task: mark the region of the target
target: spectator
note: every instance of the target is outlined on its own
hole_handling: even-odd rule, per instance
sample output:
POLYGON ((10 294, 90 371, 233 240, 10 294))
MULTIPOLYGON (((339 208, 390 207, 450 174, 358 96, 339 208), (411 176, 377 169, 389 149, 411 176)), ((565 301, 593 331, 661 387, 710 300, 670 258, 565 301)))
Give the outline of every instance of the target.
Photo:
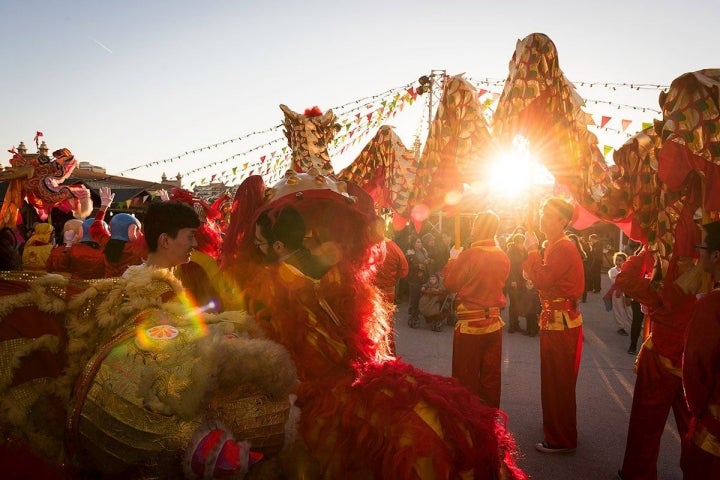
POLYGON ((612 283, 605 297, 610 297, 612 306, 613 317, 617 328, 618 335, 628 336, 628 331, 631 330, 632 318, 631 320, 632 312, 630 309, 630 298, 626 297, 622 290, 615 285, 615 280, 617 276, 622 270, 623 263, 627 260, 627 256, 624 252, 618 251, 613 256, 614 267, 608 270, 608 275, 612 283))
POLYGON ((526 328, 523 334, 532 337, 538 336, 539 328, 538 320, 541 313, 542 307, 538 291, 534 284, 531 280, 523 280, 525 291, 522 296, 521 301, 522 304, 521 313, 525 318, 526 322, 526 328))
POLYGON ((426 249, 425 249, 421 238, 416 238, 413 243, 411 248, 407 250, 406 256, 409 267, 409 273, 407 277, 408 282, 409 304, 409 322, 410 326, 417 325, 419 321, 419 310, 420 290, 422 285, 427 281, 429 273, 429 266, 432 261, 426 249))
POLYGON ((522 265, 527 257, 527 253, 523 245, 525 238, 523 234, 517 233, 512 236, 507 248, 507 255, 510 261, 510 272, 506 284, 506 291, 508 298, 508 316, 509 320, 508 333, 520 332, 525 333, 525 331, 520 327, 519 320, 521 314, 522 302, 522 298, 525 294, 525 281, 522 269, 522 265))
POLYGON ((588 238, 590 250, 587 254, 587 275, 588 283, 585 290, 597 293, 601 291, 601 270, 604 252, 602 243, 596 234, 591 234, 588 238))
POLYGON ((436 272, 429 275, 428 281, 421 286, 421 297, 419 303, 419 311, 430 325, 433 331, 442 331, 443 325, 447 314, 447 310, 443 308, 447 294, 440 277, 436 272))

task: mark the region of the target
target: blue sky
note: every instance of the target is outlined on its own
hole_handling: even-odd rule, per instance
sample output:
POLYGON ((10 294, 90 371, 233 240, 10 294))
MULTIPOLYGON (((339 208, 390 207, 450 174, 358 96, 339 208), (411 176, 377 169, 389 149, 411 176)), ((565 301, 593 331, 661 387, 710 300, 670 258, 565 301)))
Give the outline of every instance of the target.
MULTIPOLYGON (((720 66, 720 52, 716 47, 720 3, 710 0, 681 2, 666 0, 651 2, 603 1, 549 2, 415 1, 241 1, 43 1, 3 0, 0 4, 0 66, 0 144, 4 151, 23 141, 31 148, 35 131, 42 131, 51 149, 67 147, 78 157, 115 173, 281 124, 280 103, 300 112, 315 104, 324 110, 409 83, 433 69, 444 69, 452 75, 464 72, 474 78, 505 79, 516 41, 535 31, 547 34, 558 48, 561 69, 571 81, 666 84, 685 72, 720 66)), ((170 177, 235 154, 247 146, 234 145, 184 157, 176 162, 135 170, 129 176, 157 181, 164 171, 170 177)), ((622 104, 657 108, 657 92, 595 87, 579 90, 584 97, 622 104)), ((651 120, 655 114, 589 102, 587 110, 594 114, 651 120)), ((417 119, 395 117, 402 140, 411 145, 417 119)), ((618 145, 620 139, 603 140, 618 145)), ((8 153, 0 162, 7 166, 8 153)))

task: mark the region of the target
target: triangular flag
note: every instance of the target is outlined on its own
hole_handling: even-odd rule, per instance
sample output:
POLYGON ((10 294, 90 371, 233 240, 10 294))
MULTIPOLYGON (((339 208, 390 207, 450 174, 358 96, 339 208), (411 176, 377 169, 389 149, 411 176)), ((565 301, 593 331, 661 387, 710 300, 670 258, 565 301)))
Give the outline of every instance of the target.
POLYGON ((622 126, 622 131, 624 132, 632 122, 631 120, 623 119, 621 120, 622 126))
POLYGON ((608 153, 613 150, 613 147, 607 145, 603 145, 603 155, 606 156, 607 156, 608 153))
POLYGON ((611 117, 607 116, 602 116, 601 118, 601 122, 600 127, 603 128, 611 119, 611 117))
POLYGON ((642 130, 644 130, 653 126, 653 123, 649 122, 642 122, 642 130))

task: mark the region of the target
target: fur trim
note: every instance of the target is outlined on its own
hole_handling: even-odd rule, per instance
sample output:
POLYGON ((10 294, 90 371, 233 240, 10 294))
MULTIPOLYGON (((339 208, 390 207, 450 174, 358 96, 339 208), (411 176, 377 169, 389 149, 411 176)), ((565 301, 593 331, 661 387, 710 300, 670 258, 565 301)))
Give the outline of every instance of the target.
POLYGON ((59 340, 57 336, 48 334, 33 339, 29 339, 21 346, 16 349, 10 363, 9 367, 11 374, 6 378, 0 381, 0 393, 4 392, 13 381, 15 372, 21 365, 22 359, 27 356, 36 351, 42 350, 46 350, 57 354, 59 346, 59 340))

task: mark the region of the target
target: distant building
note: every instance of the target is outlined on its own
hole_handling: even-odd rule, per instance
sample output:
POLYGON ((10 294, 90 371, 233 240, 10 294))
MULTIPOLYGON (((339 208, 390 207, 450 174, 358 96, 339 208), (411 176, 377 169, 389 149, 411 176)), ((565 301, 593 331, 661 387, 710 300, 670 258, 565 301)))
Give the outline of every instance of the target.
POLYGON ((182 185, 182 175, 179 173, 176 175, 175 180, 168 179, 165 173, 163 173, 161 179, 161 183, 171 188, 183 188, 182 185))
POLYGON ((220 197, 227 192, 231 192, 237 189, 237 187, 231 187, 222 182, 211 182, 210 184, 204 185, 199 185, 195 186, 193 192, 197 197, 207 201, 210 200, 214 200, 220 197))
POLYGON ((106 173, 106 169, 104 167, 96 166, 89 163, 91 162, 81 161, 76 168, 77 169, 84 170, 92 172, 101 173, 103 174, 106 173))

